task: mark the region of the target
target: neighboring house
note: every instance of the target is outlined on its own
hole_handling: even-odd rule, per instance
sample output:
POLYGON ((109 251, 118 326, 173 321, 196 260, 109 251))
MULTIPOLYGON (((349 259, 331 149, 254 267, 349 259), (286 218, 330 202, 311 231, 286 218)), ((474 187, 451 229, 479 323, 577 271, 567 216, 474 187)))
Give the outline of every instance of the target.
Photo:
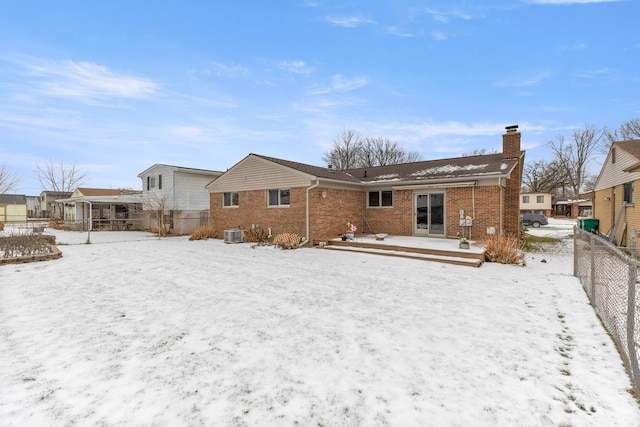
POLYGON ((27 210, 27 214, 28 218, 41 218, 41 211, 40 196, 26 196, 27 210))
POLYGON ((147 223, 147 228, 155 232, 161 224, 167 227, 170 232, 177 234, 189 234, 197 227, 201 225, 207 225, 209 221, 209 193, 205 186, 220 176, 223 172, 161 164, 155 164, 137 175, 142 180, 143 192, 143 206, 147 223))
POLYGON ((519 235, 519 193, 524 155, 520 149, 521 135, 515 126, 509 126, 503 138, 503 153, 345 170, 337 170, 258 155, 250 154, 209 185, 211 222, 221 236, 226 229, 258 227, 271 230, 272 235, 285 232, 296 233, 308 240, 331 238, 346 232, 348 222, 357 224, 358 233, 383 233, 412 236, 455 237, 463 233, 476 238, 491 232, 519 235))
POLYGON ((64 206, 64 223, 66 228, 81 230, 119 230, 142 229, 144 224, 142 213, 142 192, 133 190, 117 189, 79 188, 72 193, 71 197, 56 200, 64 206))
POLYGON ((635 204, 636 196, 636 191, 640 186, 640 139, 613 143, 594 186, 593 217, 599 220, 599 232, 611 237, 620 246, 629 246, 631 239, 631 229, 640 230, 640 206, 635 204))
POLYGON ((521 193, 520 198, 520 213, 530 213, 543 214, 548 217, 552 215, 552 194, 549 193, 533 192, 521 193))
POLYGON ((46 218, 50 218, 57 219, 62 218, 63 214, 63 210, 61 205, 55 201, 59 199, 69 198, 73 192, 42 191, 40 197, 41 217, 46 218))
POLYGON ((20 195, 0 194, 0 222, 5 223, 10 223, 27 222, 27 204, 25 195, 20 195))
POLYGON ((593 192, 580 194, 576 197, 554 197, 552 203, 552 209, 555 216, 564 216, 575 219, 575 218, 587 216, 591 216, 592 208, 593 192))

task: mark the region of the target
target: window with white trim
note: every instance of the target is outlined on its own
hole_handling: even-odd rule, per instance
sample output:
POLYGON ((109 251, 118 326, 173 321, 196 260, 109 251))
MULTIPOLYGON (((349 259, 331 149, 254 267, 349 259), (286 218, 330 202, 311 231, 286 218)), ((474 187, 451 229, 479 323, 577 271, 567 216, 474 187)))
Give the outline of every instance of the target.
POLYGON ((536 202, 539 203, 544 203, 544 197, 543 195, 539 195, 537 196, 536 197, 536 202))
POLYGON ((384 190, 382 191, 372 191, 368 192, 368 207, 393 207, 393 191, 389 190, 384 190))
POLYGON ((531 196, 526 195, 524 196, 522 196, 522 203, 529 203, 529 197, 531 196))
POLYGON ((238 207, 239 205, 239 197, 238 192, 224 192, 223 195, 223 206, 226 207, 238 207))
POLYGON ((290 189, 269 189, 268 192, 268 206, 290 206, 290 189))
POLYGON ((156 188, 156 178, 154 177, 148 176, 147 179, 147 190, 150 190, 156 188))

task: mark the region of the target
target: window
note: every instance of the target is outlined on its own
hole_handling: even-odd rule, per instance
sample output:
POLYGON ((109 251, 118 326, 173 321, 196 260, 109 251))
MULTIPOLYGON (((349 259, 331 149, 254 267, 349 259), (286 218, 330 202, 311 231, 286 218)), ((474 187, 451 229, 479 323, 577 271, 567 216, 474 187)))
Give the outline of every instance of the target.
POLYGON ((268 206, 289 206, 290 202, 290 189, 269 189, 268 192, 268 206))
POLYGON ((147 190, 151 190, 151 189, 156 187, 156 181, 155 177, 152 177, 148 176, 147 179, 147 190))
POLYGON ((161 189, 162 189, 162 176, 160 173, 158 176, 158 188, 161 189))
POLYGON ((624 201, 628 204, 633 204, 634 202, 634 184, 633 182, 629 182, 624 184, 624 201))
POLYGON ((536 197, 536 202, 539 203, 544 203, 544 197, 543 195, 539 195, 537 196, 536 197))
POLYGON ((528 195, 526 196, 522 196, 522 203, 529 203, 529 197, 528 195))
POLYGON ((239 206, 239 201, 238 192, 227 192, 223 193, 223 206, 226 207, 235 207, 239 206))
POLYGON ((370 191, 368 194, 368 207, 389 207, 393 206, 393 192, 389 190, 387 191, 370 191))

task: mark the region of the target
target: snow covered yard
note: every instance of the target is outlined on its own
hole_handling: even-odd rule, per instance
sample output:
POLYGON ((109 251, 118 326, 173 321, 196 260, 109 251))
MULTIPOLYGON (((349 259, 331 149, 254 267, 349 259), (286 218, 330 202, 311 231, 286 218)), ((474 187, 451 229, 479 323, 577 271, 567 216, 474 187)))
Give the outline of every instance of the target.
MULTIPOLYGON (((479 269, 380 256, 313 249, 283 251, 269 247, 251 248, 250 244, 228 245, 216 240, 189 242, 186 237, 157 239, 147 233, 107 232, 91 234, 93 244, 85 245, 86 233, 55 232, 64 258, 51 262, 0 266, 0 425, 175 425, 472 426, 640 426, 640 411, 616 350, 592 310, 578 280, 572 277, 572 247, 570 239, 551 250, 527 256, 527 267, 486 264, 479 269)), ((557 226, 539 232, 567 233, 567 227, 557 226)))

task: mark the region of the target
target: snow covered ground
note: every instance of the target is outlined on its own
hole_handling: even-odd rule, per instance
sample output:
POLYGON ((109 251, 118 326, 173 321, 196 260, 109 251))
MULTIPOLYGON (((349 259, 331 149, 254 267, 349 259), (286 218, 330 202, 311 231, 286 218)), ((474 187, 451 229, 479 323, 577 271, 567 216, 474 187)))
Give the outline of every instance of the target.
MULTIPOLYGON (((640 411, 618 353, 596 317, 577 279, 572 276, 571 239, 527 256, 526 267, 485 264, 480 269, 372 255, 313 249, 284 250, 247 244, 229 245, 217 240, 191 242, 185 237, 158 239, 144 232, 94 232, 88 245, 85 233, 55 231, 64 258, 49 262, 0 266, 0 425, 70 425, 403 426, 640 426, 640 411)), ((530 233, 563 237, 571 233, 572 222, 560 219, 530 233)))

